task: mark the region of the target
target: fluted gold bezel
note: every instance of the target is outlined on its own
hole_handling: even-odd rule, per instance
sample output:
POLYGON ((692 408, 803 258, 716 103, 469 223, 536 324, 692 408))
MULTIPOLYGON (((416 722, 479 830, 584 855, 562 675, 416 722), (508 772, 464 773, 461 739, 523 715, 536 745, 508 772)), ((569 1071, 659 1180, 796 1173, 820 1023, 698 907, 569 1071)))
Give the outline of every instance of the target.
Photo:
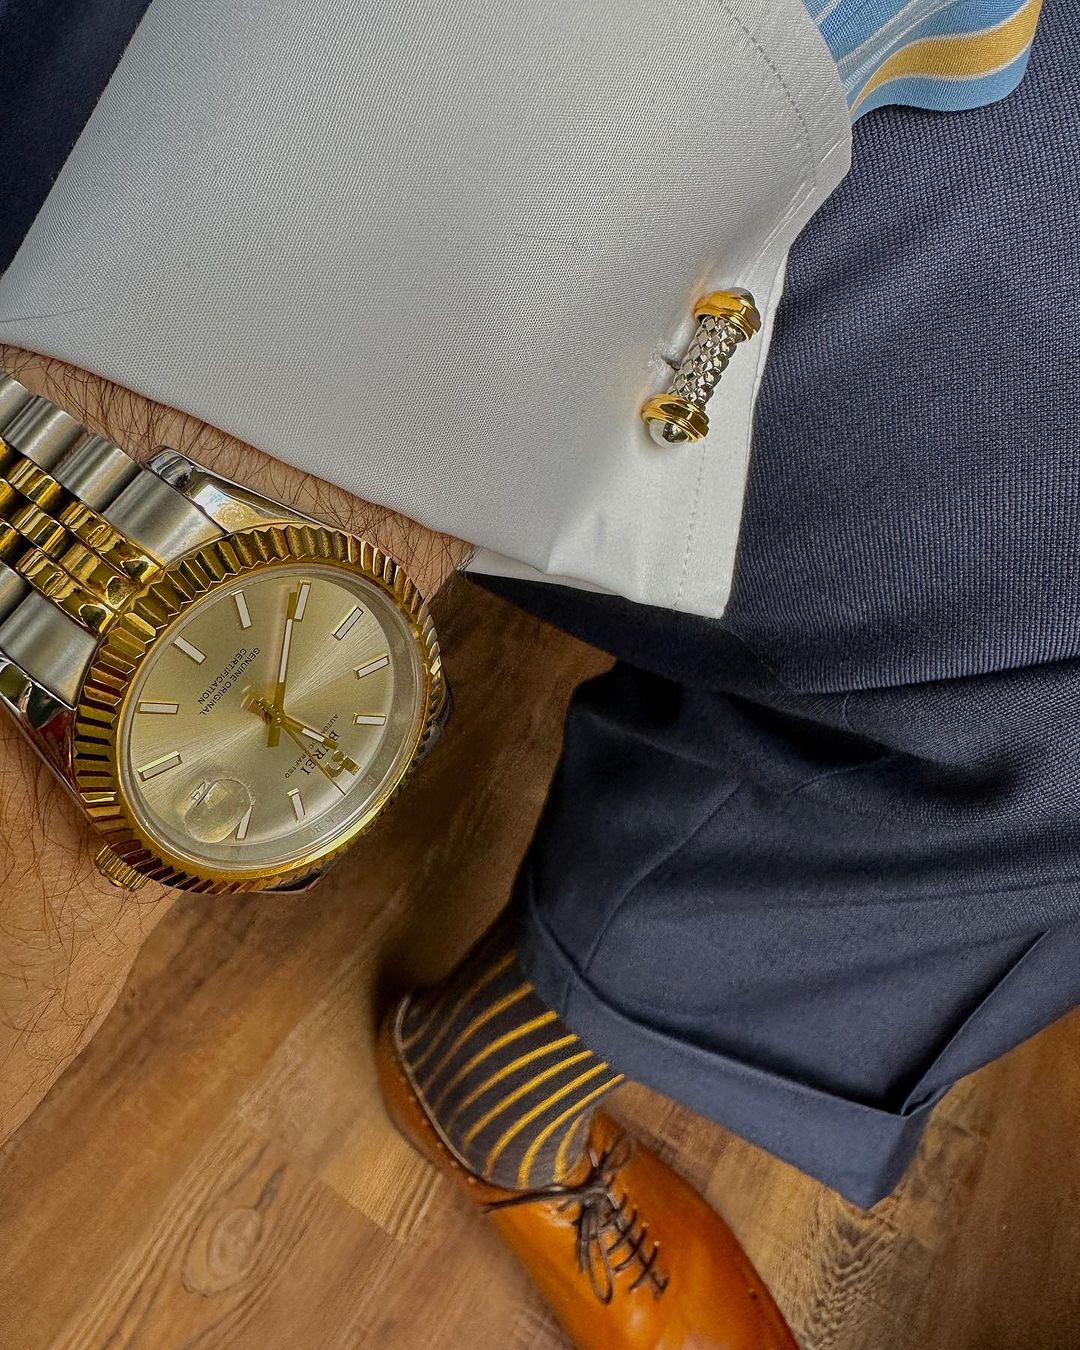
POLYGON ((200 547, 165 570, 132 599, 102 639, 84 679, 75 712, 73 755, 73 782, 86 813, 114 853, 137 872, 166 885, 199 892, 219 894, 274 889, 302 881, 329 863, 366 831, 398 791, 439 722, 446 695, 437 635, 425 602, 401 566, 369 542, 330 528, 303 523, 247 529, 200 547), (290 867, 227 872, 212 868, 196 869, 190 860, 174 854, 145 830, 124 797, 119 764, 119 734, 125 700, 137 673, 164 632, 186 611, 222 583, 284 565, 306 562, 337 566, 378 586, 408 620, 419 654, 423 683, 420 704, 400 770, 384 787, 360 818, 322 849, 296 860, 290 867))

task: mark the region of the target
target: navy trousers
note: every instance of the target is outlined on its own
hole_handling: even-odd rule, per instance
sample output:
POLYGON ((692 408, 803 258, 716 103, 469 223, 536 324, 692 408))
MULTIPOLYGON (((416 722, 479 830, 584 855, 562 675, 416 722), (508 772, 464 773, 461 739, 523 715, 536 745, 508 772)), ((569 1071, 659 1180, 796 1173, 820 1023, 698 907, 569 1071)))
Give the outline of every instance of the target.
POLYGON ((569 714, 563 759, 517 886, 526 926, 524 961, 540 993, 587 1043, 619 1069, 710 1116, 867 1206, 890 1191, 911 1157, 930 1110, 952 1083, 1080 1003, 1080 241, 1080 18, 1070 0, 1047 0, 1026 80, 1005 102, 959 115, 884 108, 857 123, 854 170, 796 243, 757 412, 749 493, 733 598, 722 622, 707 621, 562 588, 489 580, 491 588, 617 655, 614 671, 580 689, 569 714))

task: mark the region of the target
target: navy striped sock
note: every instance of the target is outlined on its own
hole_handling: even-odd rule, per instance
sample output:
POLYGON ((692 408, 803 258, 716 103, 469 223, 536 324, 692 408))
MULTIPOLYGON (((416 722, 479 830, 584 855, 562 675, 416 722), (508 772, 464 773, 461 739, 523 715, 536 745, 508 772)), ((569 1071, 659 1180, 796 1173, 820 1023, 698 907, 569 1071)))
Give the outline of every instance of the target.
POLYGON ((597 1103, 623 1080, 585 1046, 533 990, 517 960, 514 922, 504 916, 439 985, 413 994, 401 1025, 402 1055, 425 1106, 456 1153, 472 1171, 501 1187, 514 1190, 534 1189, 563 1179, 581 1159, 586 1145, 588 1122, 597 1103))

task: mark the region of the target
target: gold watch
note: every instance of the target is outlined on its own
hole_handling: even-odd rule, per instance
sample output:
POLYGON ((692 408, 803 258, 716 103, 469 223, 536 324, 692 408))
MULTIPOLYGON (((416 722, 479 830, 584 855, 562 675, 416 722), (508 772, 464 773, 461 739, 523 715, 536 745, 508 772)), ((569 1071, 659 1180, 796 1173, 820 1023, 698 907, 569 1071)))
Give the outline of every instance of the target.
POLYGON ((136 888, 148 878, 179 888, 212 893, 303 889, 319 876, 378 816, 437 738, 450 708, 436 633, 424 600, 398 563, 365 539, 335 530, 211 473, 173 450, 162 450, 144 469, 108 440, 89 434, 69 415, 0 372, 0 699, 104 839, 97 866, 116 885, 136 888))

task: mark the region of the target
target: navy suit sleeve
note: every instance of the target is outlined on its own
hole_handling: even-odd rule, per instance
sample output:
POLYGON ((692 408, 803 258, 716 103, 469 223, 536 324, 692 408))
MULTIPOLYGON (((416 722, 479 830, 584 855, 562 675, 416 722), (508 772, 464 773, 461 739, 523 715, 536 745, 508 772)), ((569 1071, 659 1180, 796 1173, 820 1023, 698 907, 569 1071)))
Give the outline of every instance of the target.
POLYGON ((0 0, 0 50, 3 54, 5 78, 0 83, 0 275, 6 270, 112 73, 147 6, 149 0, 0 0))

